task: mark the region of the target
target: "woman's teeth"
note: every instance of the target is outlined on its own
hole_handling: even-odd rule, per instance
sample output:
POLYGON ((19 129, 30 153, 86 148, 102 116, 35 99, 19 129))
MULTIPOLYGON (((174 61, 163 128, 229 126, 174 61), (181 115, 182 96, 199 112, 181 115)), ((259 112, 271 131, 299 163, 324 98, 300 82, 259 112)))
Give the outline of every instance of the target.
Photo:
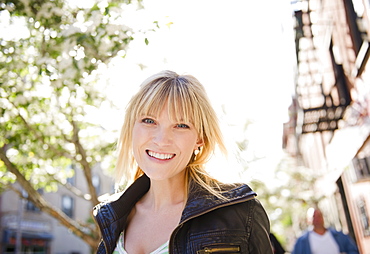
POLYGON ((158 153, 151 151, 147 151, 148 155, 155 158, 165 160, 170 159, 174 157, 174 154, 168 154, 158 153))

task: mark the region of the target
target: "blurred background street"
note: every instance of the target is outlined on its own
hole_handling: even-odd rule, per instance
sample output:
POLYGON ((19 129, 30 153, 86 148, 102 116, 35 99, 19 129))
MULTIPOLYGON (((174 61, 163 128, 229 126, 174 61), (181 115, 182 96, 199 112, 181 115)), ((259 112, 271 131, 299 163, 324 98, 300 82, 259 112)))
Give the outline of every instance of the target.
POLYGON ((306 219, 309 208, 319 207, 323 212, 327 226, 345 232, 355 241, 361 254, 370 254, 370 72, 367 66, 369 55, 369 0, 268 0, 264 1, 176 0, 127 1, 119 0, 48 1, 44 0, 11 1, 0 1, 0 245, 0 253, 27 253, 86 254, 95 249, 100 240, 92 214, 93 207, 118 189, 111 174, 115 163, 115 147, 124 115, 125 105, 146 77, 164 69, 194 75, 206 88, 219 117, 230 155, 226 159, 216 153, 208 166, 210 173, 226 182, 246 182, 256 191, 270 218, 271 229, 288 254, 292 249, 296 239, 310 227, 306 219))

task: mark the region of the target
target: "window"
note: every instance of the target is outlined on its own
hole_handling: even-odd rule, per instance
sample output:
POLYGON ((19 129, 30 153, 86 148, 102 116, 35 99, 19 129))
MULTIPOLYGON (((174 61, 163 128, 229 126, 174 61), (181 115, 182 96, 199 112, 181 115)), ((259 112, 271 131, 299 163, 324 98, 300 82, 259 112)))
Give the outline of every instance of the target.
POLYGON ((362 226, 364 236, 369 236, 370 234, 370 229, 369 218, 366 206, 366 202, 363 196, 357 202, 357 206, 359 213, 360 219, 362 226))
POLYGON ((71 166, 67 167, 66 172, 67 180, 66 178, 67 183, 68 183, 73 186, 75 185, 75 166, 73 165, 69 165, 71 166))
POLYGON ((63 195, 62 198, 62 211, 68 216, 72 218, 73 217, 73 213, 74 201, 72 197, 65 195, 63 195))
POLYGON ((370 180, 370 157, 360 158, 357 157, 352 160, 352 164, 354 169, 357 180, 357 181, 366 180, 370 180))
POLYGON ((365 6, 363 5, 363 1, 361 0, 353 0, 351 1, 343 1, 345 7, 348 20, 349 28, 352 40, 356 52, 356 56, 359 52, 363 41, 368 39, 366 30, 368 25, 367 21, 364 17, 365 6))
MULTIPOLYGON (((26 197, 26 201, 25 208, 26 210, 32 212, 40 212, 40 209, 37 207, 36 207, 34 203, 28 199, 28 193, 26 191, 22 190, 22 194, 25 199, 26 197)), ((36 191, 42 195, 43 194, 43 190, 42 189, 39 189, 36 191)))
POLYGON ((40 212, 40 209, 34 205, 34 203, 28 200, 27 201, 26 206, 26 210, 29 211, 36 212, 40 212))
POLYGON ((100 177, 97 175, 93 175, 92 179, 92 183, 95 188, 96 193, 99 195, 100 193, 100 177))

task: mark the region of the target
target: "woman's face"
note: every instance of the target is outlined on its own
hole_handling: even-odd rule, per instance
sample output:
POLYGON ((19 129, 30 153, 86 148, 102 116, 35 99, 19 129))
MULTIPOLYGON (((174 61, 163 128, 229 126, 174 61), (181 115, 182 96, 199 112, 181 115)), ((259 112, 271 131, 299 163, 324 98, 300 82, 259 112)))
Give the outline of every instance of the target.
POLYGON ((193 153, 202 143, 198 138, 197 132, 192 124, 187 122, 177 122, 170 119, 166 105, 158 116, 142 116, 136 120, 133 130, 133 148, 134 156, 139 166, 150 179, 155 180, 164 180, 179 176, 184 177, 184 170, 188 163, 193 153))

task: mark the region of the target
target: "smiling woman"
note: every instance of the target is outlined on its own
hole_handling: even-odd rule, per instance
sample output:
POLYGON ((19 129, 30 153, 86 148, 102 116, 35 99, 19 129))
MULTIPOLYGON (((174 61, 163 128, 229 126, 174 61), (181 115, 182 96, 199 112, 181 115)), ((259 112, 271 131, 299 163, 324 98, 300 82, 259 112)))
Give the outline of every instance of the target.
POLYGON ((151 118, 145 117, 139 118, 134 124, 132 140, 134 156, 140 168, 137 173, 138 176, 144 173, 153 181, 171 179, 172 181, 176 178, 184 179, 184 170, 188 164, 194 151, 198 150, 203 143, 199 137, 196 130, 191 122, 180 122, 170 116, 170 110, 167 102, 162 106, 163 108, 160 114, 151 118))
POLYGON ((204 253, 272 253, 269 237, 269 221, 264 209, 249 186, 245 184, 224 184, 207 173, 205 164, 213 154, 217 145, 226 153, 216 114, 211 106, 204 88, 197 79, 189 75, 180 75, 171 71, 164 71, 150 77, 144 81, 138 92, 131 100, 128 105, 118 147, 119 151, 116 169, 117 175, 117 182, 124 183, 128 188, 110 200, 94 207, 94 216, 101 230, 102 238, 97 253, 179 253, 183 254, 204 253))
MULTIPOLYGON (((152 122, 156 122, 151 118, 168 115, 168 120, 175 124, 188 124, 193 132, 197 133, 204 143, 200 153, 194 162, 189 164, 189 168, 196 164, 195 170, 200 170, 211 155, 217 144, 220 147, 221 151, 226 152, 222 137, 217 121, 216 114, 210 104, 203 86, 193 76, 180 77, 174 80, 172 72, 162 72, 148 78, 143 84, 140 90, 131 100, 127 109, 125 119, 126 124, 122 126, 119 148, 120 153, 118 159, 116 170, 117 175, 117 179, 130 182, 142 174, 140 166, 133 176, 132 169, 137 162, 126 151, 132 149, 132 145, 135 145, 132 139, 133 130, 136 122, 141 118, 150 118, 152 122)), ((200 175, 206 175, 205 171, 201 171, 200 175)), ((200 146, 199 144, 195 149, 200 146)))

